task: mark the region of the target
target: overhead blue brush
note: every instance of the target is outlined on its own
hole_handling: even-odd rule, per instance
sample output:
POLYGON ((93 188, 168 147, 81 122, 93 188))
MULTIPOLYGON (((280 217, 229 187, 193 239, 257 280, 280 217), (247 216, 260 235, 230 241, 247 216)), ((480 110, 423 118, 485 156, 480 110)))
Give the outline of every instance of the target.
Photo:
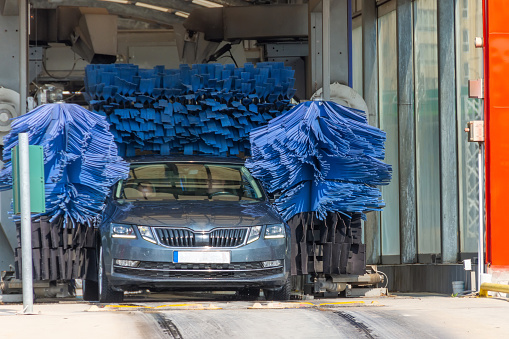
POLYGON ((69 219, 73 222, 92 224, 103 209, 105 198, 111 188, 118 180, 127 178, 129 169, 128 164, 117 155, 118 151, 113 136, 109 131, 109 125, 104 117, 73 104, 50 104, 37 107, 32 111, 13 120, 11 132, 4 137, 3 158, 6 166, 0 171, 0 189, 4 190, 12 188, 12 174, 11 151, 18 143, 18 133, 28 133, 29 144, 43 146, 44 158, 46 210, 45 214, 54 217, 63 216, 65 220, 69 219))
POLYGON ((137 150, 150 151, 165 155, 172 153, 196 154, 235 155, 242 153, 249 154, 249 132, 291 108, 290 100, 295 93, 294 84, 294 71, 280 62, 267 62, 254 65, 247 62, 241 69, 232 65, 210 64, 182 65, 176 70, 158 66, 153 69, 145 70, 129 64, 99 65, 88 65, 86 69, 85 85, 87 99, 96 112, 107 117, 112 126, 111 130, 119 147, 119 155, 134 156, 137 150))
POLYGON ((377 128, 368 125, 366 117, 353 110, 332 102, 320 101, 311 101, 300 104, 284 114, 269 121, 267 125, 250 131, 251 158, 247 160, 246 165, 254 176, 262 181, 269 192, 282 194, 276 201, 276 205, 286 220, 301 212, 315 212, 322 221, 327 212, 362 212, 381 209, 384 205, 377 185, 386 185, 390 183, 392 167, 382 162, 385 155, 384 149, 385 133, 377 128))

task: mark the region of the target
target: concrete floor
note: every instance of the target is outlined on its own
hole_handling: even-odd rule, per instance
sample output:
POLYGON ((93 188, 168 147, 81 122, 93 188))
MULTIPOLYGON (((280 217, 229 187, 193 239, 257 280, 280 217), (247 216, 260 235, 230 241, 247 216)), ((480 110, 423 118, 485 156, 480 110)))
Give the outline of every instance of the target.
POLYGON ((108 305, 83 302, 78 299, 68 299, 64 301, 48 303, 35 303, 34 308, 35 315, 18 315, 22 310, 21 304, 0 304, 0 338, 63 338, 83 339, 115 337, 124 339, 138 338, 341 338, 507 338, 509 333, 509 300, 504 298, 455 297, 429 294, 395 295, 375 298, 319 299, 281 303, 269 303, 264 300, 252 301, 232 301, 231 296, 219 294, 168 294, 127 296, 125 303, 108 305))

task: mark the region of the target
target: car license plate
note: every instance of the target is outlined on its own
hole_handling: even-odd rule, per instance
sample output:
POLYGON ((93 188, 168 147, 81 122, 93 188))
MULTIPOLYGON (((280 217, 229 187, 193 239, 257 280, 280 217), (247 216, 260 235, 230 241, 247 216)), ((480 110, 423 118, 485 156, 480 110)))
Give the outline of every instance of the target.
POLYGON ((176 263, 220 263, 229 264, 231 259, 230 252, 228 251, 173 251, 173 262, 176 263))

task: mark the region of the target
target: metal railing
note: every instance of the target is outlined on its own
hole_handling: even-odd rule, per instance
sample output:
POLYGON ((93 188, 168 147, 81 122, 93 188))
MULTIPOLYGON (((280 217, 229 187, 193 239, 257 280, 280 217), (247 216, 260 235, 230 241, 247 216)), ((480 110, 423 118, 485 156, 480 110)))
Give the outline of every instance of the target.
POLYGON ((505 293, 509 294, 509 285, 490 283, 482 283, 480 288, 479 295, 481 297, 487 297, 489 291, 494 292, 498 292, 505 293))

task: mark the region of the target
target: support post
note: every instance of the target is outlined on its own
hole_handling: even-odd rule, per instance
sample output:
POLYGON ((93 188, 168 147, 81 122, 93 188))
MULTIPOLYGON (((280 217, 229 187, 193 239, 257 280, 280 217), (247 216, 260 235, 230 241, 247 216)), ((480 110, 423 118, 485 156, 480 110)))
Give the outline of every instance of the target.
POLYGON ((20 108, 20 115, 27 113, 27 78, 28 52, 28 7, 27 0, 19 0, 19 33, 20 37, 19 52, 19 80, 20 108))
POLYGON ((328 101, 330 100, 330 36, 330 0, 323 0, 322 17, 322 35, 323 39, 322 48, 322 71, 323 87, 322 96, 323 100, 328 101))
MULTIPOLYGON (((19 146, 20 175, 21 231, 22 253, 22 276, 23 298, 23 314, 33 314, 33 287, 32 264, 31 224, 30 189, 29 158, 29 148, 28 135, 25 133, 21 133, 18 138, 19 146)), ((20 114, 25 114, 27 109, 27 63, 28 56, 27 52, 28 40, 28 5, 27 0, 19 0, 19 23, 20 45, 19 49, 20 53, 19 75, 20 99, 20 114)))
POLYGON ((483 168, 484 148, 484 144, 481 142, 479 142, 478 162, 479 198, 479 227, 478 250, 478 263, 477 268, 478 272, 477 285, 477 290, 481 291, 482 275, 484 272, 484 262, 485 264, 484 255, 484 201, 483 197, 484 173, 483 168))
POLYGON ((440 168, 441 226, 441 244, 442 262, 447 263, 456 263, 458 259, 459 247, 459 220, 457 145, 457 120, 455 98, 456 98, 455 59, 455 0, 440 0, 438 4, 438 50, 439 96, 440 138, 440 168))
POLYGON ((20 196, 21 218, 21 237, 22 259, 22 280, 23 302, 23 314, 33 314, 33 290, 32 259, 31 221, 30 190, 29 148, 28 133, 18 133, 19 149, 19 162, 20 184, 20 196))
MULTIPOLYGON (((378 71, 377 42, 378 38, 377 33, 377 11, 376 2, 372 0, 363 0, 362 7, 362 26, 363 36, 362 40, 363 52, 363 93, 368 109, 368 123, 372 126, 378 127, 378 71)), ((381 245, 380 244, 380 212, 372 212, 367 214, 367 220, 364 224, 365 233, 366 255, 366 260, 368 264, 375 264, 380 262, 381 245)))
POLYGON ((400 195, 400 228, 401 264, 417 263, 417 215, 415 174, 416 170, 415 156, 416 152, 415 137, 414 87, 413 70, 413 43, 412 0, 397 0, 397 36, 398 74, 398 113, 399 135, 399 173, 400 195))
POLYGON ((307 70, 306 97, 310 98, 317 90, 323 88, 322 95, 323 99, 325 88, 324 83, 332 83, 336 82, 347 85, 349 82, 349 78, 351 70, 348 63, 349 30, 348 29, 348 0, 341 1, 321 0, 308 0, 308 26, 309 31, 308 40, 309 50, 307 70), (322 64, 328 61, 328 66, 322 64), (329 78, 324 80, 324 74, 329 78), (328 45, 324 46, 326 41, 328 41, 328 45))

